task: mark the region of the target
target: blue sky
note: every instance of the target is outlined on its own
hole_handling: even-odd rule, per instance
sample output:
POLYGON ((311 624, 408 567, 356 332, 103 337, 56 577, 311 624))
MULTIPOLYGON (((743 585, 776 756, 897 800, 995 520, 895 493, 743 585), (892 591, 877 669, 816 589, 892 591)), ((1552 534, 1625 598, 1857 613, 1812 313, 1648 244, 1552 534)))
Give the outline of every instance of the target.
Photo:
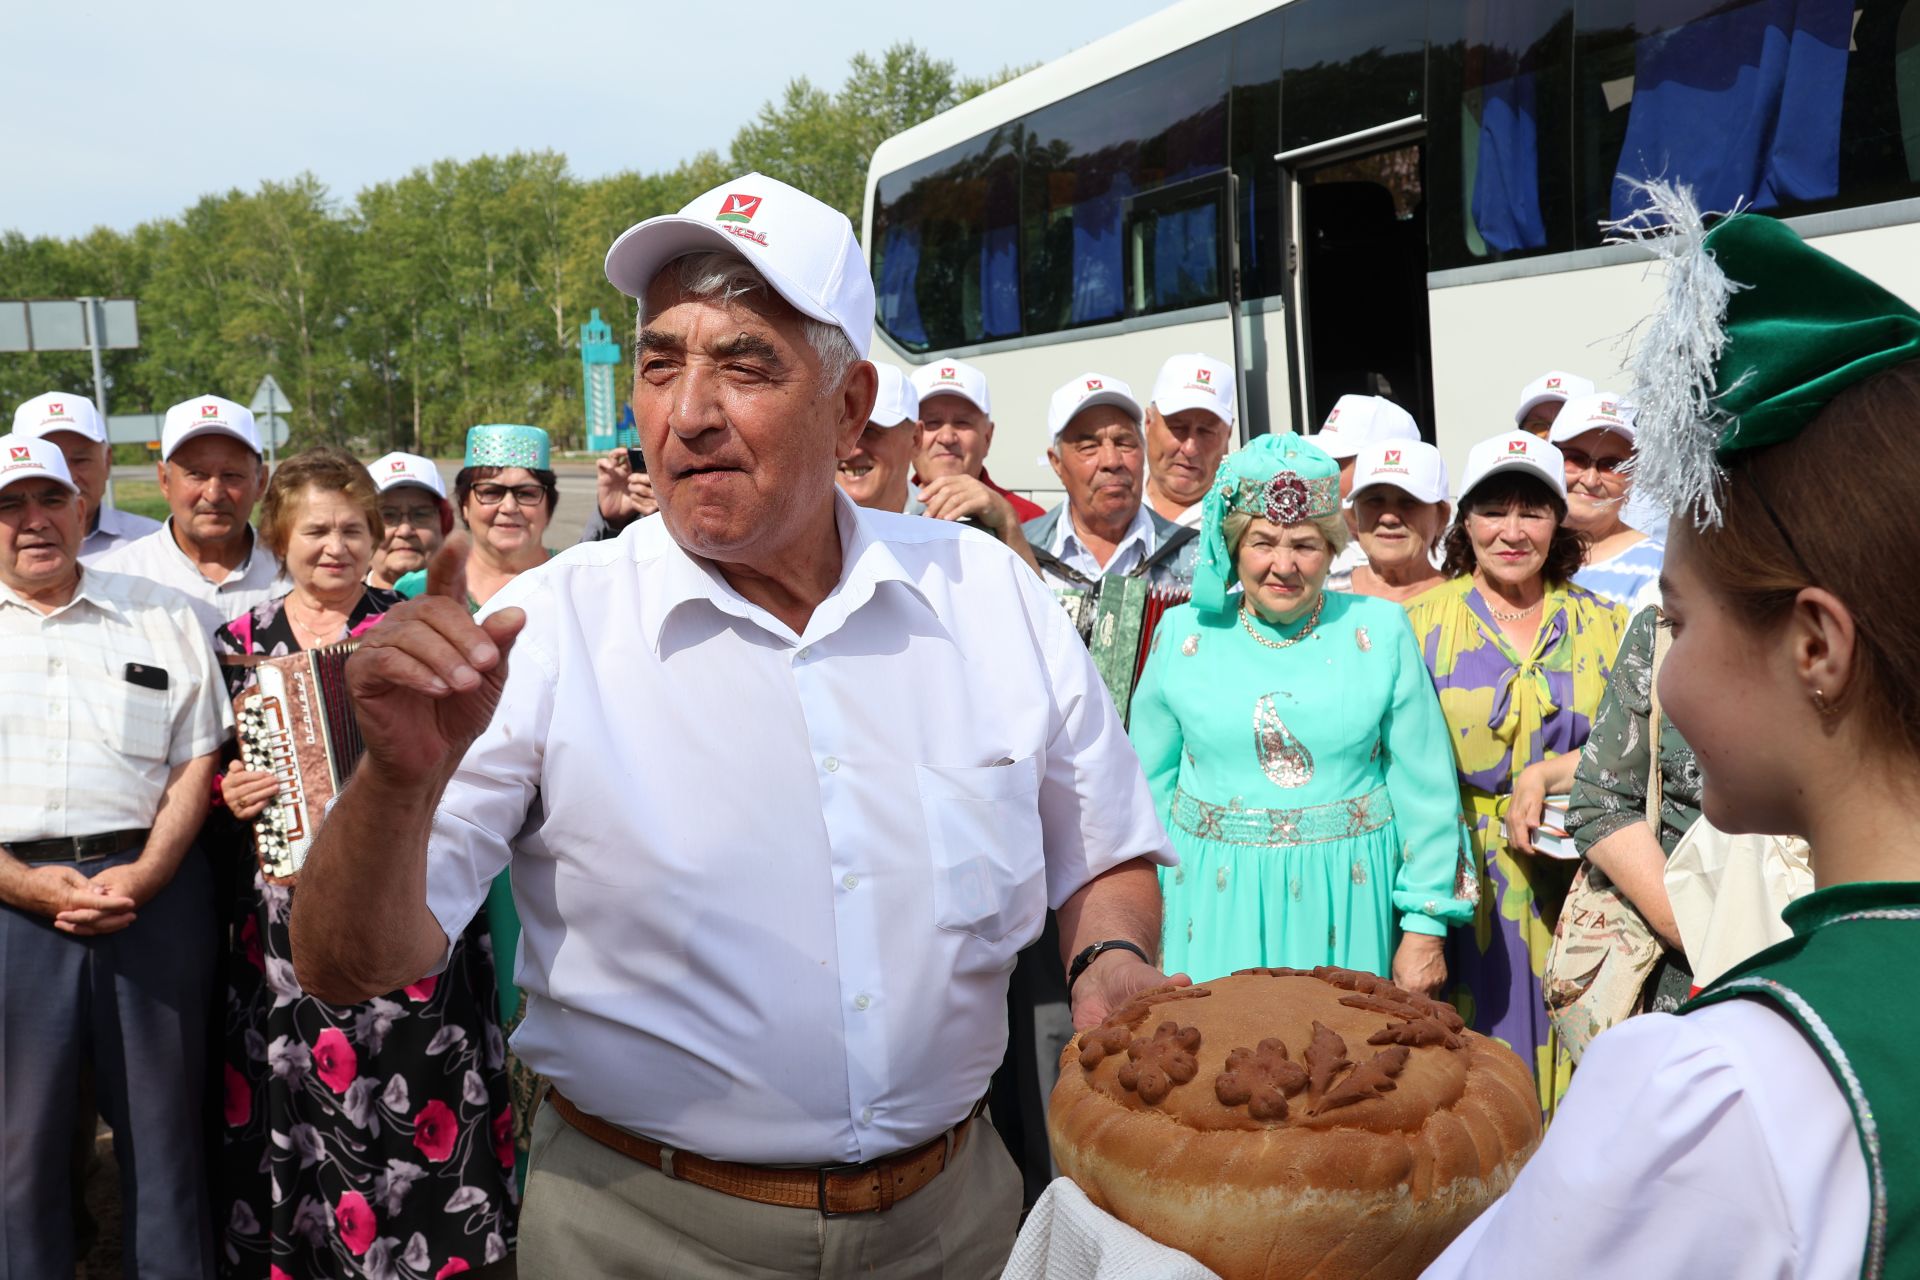
POLYGON ((971 0, 953 7, 810 0, 765 3, 467 0, 328 0, 312 5, 244 4, 234 0, 67 0, 6 5, 0 32, 12 68, 0 141, 0 230, 68 236, 175 214, 206 193, 312 170, 340 198, 439 158, 544 148, 563 150, 577 175, 667 167, 703 148, 723 148, 737 127, 796 75, 837 88, 851 54, 911 39, 971 75, 1057 57, 1163 7, 1158 0, 971 0))

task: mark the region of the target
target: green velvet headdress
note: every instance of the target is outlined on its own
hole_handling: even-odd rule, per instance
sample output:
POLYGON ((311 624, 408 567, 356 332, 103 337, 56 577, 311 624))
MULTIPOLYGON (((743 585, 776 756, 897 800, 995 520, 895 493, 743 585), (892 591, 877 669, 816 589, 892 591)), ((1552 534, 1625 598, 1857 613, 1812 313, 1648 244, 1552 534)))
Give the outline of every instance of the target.
POLYGON ((1656 182, 1642 185, 1648 208, 1612 228, 1622 238, 1642 241, 1666 264, 1665 294, 1631 358, 1638 430, 1634 483, 1680 515, 1707 527, 1720 523, 1721 463, 1737 454, 1793 438, 1838 392, 1882 369, 1920 357, 1920 312, 1857 272, 1808 245, 1773 217, 1738 212, 1707 232, 1689 188, 1656 182))
POLYGON ((1202 505, 1201 548, 1194 575, 1193 602, 1197 609, 1214 613, 1229 613, 1233 607, 1227 592, 1238 577, 1225 542, 1224 523, 1229 511, 1238 511, 1282 525, 1332 515, 1340 511, 1339 465, 1318 446, 1292 432, 1261 435, 1223 461, 1202 505))

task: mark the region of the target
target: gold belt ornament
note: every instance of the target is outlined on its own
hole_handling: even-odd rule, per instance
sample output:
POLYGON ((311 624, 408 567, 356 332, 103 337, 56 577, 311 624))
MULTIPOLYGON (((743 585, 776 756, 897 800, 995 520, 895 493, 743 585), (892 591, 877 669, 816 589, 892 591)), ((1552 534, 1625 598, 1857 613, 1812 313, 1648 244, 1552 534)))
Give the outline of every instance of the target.
POLYGON ((1192 836, 1229 845, 1270 848, 1299 846, 1351 838, 1385 827, 1394 820, 1394 808, 1384 783, 1366 794, 1330 803, 1291 809, 1243 808, 1200 800, 1177 789, 1172 806, 1172 825, 1192 836))

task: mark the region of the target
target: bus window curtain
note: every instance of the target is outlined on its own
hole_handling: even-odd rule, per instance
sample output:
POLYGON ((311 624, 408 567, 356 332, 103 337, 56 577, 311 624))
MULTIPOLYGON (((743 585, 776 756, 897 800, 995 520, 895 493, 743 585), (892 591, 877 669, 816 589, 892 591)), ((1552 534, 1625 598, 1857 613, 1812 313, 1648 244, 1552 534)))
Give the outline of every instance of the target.
POLYGON ((1155 218, 1151 291, 1147 301, 1151 309, 1188 304, 1217 296, 1216 280, 1219 260, 1217 205, 1211 200, 1201 206, 1164 213, 1155 218))
MULTIPOLYGON (((1663 177, 1692 185, 1701 209, 1725 212, 1741 202, 1761 209, 1834 198, 1839 188, 1839 136, 1852 21, 1852 0, 1760 0, 1704 15, 1671 30, 1642 36, 1636 47, 1634 93, 1617 171, 1624 176, 1663 177)), ((1638 0, 1636 21, 1642 31, 1673 22, 1673 0, 1638 0)), ((1617 220, 1636 211, 1637 194, 1623 183, 1614 184, 1611 213, 1617 220)))
POLYGON ((1472 203, 1473 224, 1487 245, 1502 253, 1545 247, 1547 238, 1540 201, 1535 76, 1528 72, 1482 87, 1482 111, 1472 203))
POLYGON ((1104 194, 1072 205, 1073 267, 1069 323, 1075 325, 1115 319, 1122 315, 1124 299, 1122 216, 1126 197, 1132 193, 1132 182, 1124 175, 1118 175, 1104 194))
POLYGON ((883 329, 903 343, 926 348, 928 341, 919 310, 916 291, 920 257, 920 234, 917 227, 889 227, 882 245, 882 263, 878 294, 878 312, 883 329))
POLYGON ((1018 336, 1020 329, 1018 270, 1016 251, 1017 227, 1006 226, 988 228, 981 237, 980 260, 980 336, 984 339, 1018 336))

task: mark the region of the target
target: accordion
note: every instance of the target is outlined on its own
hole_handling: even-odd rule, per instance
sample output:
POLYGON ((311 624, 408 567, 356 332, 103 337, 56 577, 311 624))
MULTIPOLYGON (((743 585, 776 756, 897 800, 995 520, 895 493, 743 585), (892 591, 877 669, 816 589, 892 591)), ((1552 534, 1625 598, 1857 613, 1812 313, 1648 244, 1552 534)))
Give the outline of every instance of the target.
POLYGON ((347 692, 344 665, 357 644, 350 641, 279 657, 240 659, 252 669, 256 681, 234 699, 237 741, 243 769, 272 772, 280 780, 280 791, 252 824, 254 847, 265 878, 278 882, 291 880, 304 864, 327 808, 365 751, 347 692))
POLYGON ((1067 607, 1124 724, 1128 722, 1131 696, 1146 662, 1157 627, 1166 611, 1189 600, 1191 590, 1151 585, 1145 576, 1109 576, 1087 590, 1061 591, 1061 602, 1067 607))

